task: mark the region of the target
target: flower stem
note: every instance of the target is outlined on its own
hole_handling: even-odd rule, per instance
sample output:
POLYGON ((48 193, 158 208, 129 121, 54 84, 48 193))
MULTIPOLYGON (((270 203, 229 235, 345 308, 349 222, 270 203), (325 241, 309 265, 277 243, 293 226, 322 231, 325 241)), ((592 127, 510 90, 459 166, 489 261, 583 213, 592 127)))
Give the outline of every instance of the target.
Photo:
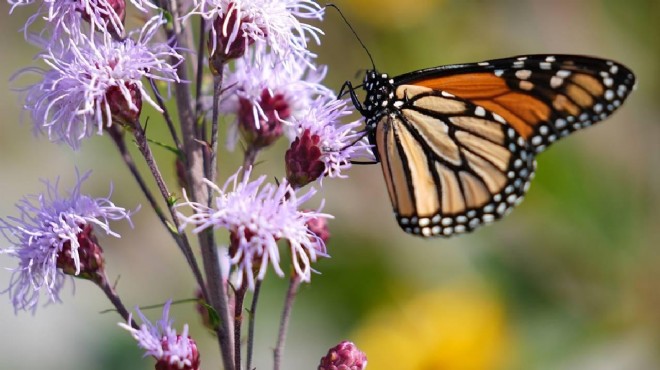
POLYGON ((274 370, 280 370, 282 353, 284 348, 292 307, 300 285, 302 280, 295 274, 291 279, 287 293, 280 324, 278 337, 276 347, 274 350, 274 370))
POLYGON ((222 64, 218 75, 214 76, 214 86, 212 115, 211 138, 211 153, 210 164, 208 171, 207 178, 215 183, 217 176, 218 141, 219 100, 222 91, 223 75, 224 64, 222 64))
POLYGON ((200 125, 200 131, 197 136, 202 140, 206 140, 205 133, 206 135, 206 123, 202 113, 202 91, 205 56, 206 28, 206 22, 204 18, 201 18, 199 24, 199 39, 197 53, 197 67, 195 93, 195 113, 196 119, 202 122, 200 125))
POLYGON ((181 143, 178 137, 174 124, 161 96, 161 95, 155 81, 151 78, 149 78, 150 84, 158 105, 163 112, 162 114, 166 122, 176 148, 180 151, 182 150, 181 143))
POLYGON ((178 233, 174 234, 170 228, 169 223, 160 207, 157 203, 152 193, 148 188, 144 179, 137 168, 125 144, 123 134, 116 125, 111 125, 107 130, 117 147, 123 160, 129 169, 149 203, 161 222, 176 240, 178 237, 178 233))
POLYGON ((130 317, 130 325, 135 329, 140 329, 136 322, 132 319, 130 314, 112 286, 108 282, 107 275, 103 272, 97 272, 97 278, 93 280, 102 290, 124 320, 128 322, 130 317))
POLYGON ((262 282, 260 279, 255 282, 255 286, 253 294, 252 301, 249 313, 248 335, 247 342, 247 347, 246 370, 252 370, 252 363, 254 340, 254 333, 255 327, 256 313, 260 289, 262 282))
MULTIPOLYGON (((192 99, 189 84, 185 83, 176 83, 174 93, 178 109, 182 138, 187 183, 190 188, 190 195, 193 201, 203 204, 207 204, 209 197, 208 188, 203 184, 204 173, 204 162, 203 147, 197 136, 196 122, 193 110, 192 99)), ((215 245, 212 233, 199 233, 199 240, 208 288, 202 287, 206 293, 205 298, 219 315, 221 326, 216 330, 225 370, 234 370, 234 364, 232 357, 232 338, 230 334, 228 305, 226 293, 222 283, 222 273, 217 249, 215 245)), ((181 34, 182 28, 179 21, 174 21, 174 28, 166 28, 167 38, 177 46, 182 46, 185 42, 181 34)), ((181 81, 189 81, 186 59, 181 63, 177 65, 177 75, 181 81)), ((162 0, 160 5, 165 7, 167 11, 178 11, 176 0, 162 0)), ((174 19, 180 19, 177 15, 174 19)))
POLYGON ((241 330, 243 318, 243 307, 245 296, 247 289, 247 284, 243 284, 240 289, 235 292, 235 299, 234 322, 234 353, 235 369, 241 369, 241 330))
POLYGON ((173 233, 176 231, 181 238, 180 248, 192 270, 198 284, 207 297, 208 292, 193 252, 186 236, 179 232, 180 226, 178 218, 174 209, 170 193, 159 170, 147 141, 144 130, 138 121, 133 126, 133 131, 136 139, 137 145, 145 160, 155 180, 163 198, 168 206, 174 227, 173 233))

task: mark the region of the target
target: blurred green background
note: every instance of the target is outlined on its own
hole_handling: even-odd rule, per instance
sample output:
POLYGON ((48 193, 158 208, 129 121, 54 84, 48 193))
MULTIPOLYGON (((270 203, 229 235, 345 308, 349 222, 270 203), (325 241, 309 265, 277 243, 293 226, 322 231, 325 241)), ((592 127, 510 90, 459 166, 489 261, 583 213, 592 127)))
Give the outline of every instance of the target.
MULTIPOLYGON (((369 369, 617 369, 638 370, 660 369, 660 106, 660 2, 654 0, 466 1, 337 0, 373 56, 379 69, 394 75, 425 67, 535 53, 577 53, 611 58, 629 66, 638 76, 638 87, 621 110, 604 123, 557 144, 538 158, 538 174, 524 203, 506 219, 469 235, 448 239, 423 240, 404 234, 394 221, 379 166, 354 166, 347 180, 324 180, 325 211, 337 217, 330 222, 332 237, 328 245, 332 258, 318 262, 311 284, 303 287, 295 306, 283 367, 287 369, 314 369, 328 348, 344 339, 354 340, 369 356, 369 369)), ((193 296, 193 280, 176 248, 150 211, 107 137, 92 138, 77 153, 32 136, 29 116, 21 121, 21 98, 13 90, 30 80, 8 81, 18 69, 29 66, 36 49, 27 46, 18 30, 33 9, 21 9, 9 17, 7 3, 0 4, 0 108, 4 117, 0 129, 0 216, 16 215, 13 205, 22 195, 43 190, 38 178, 53 179, 60 175, 65 186, 73 183, 74 167, 95 172, 84 190, 97 196, 107 195, 110 181, 114 184, 114 203, 131 209, 141 202, 145 207, 134 217, 135 229, 117 223, 122 239, 103 238, 108 272, 128 306, 144 305, 193 296)), ((66 285, 62 303, 39 308, 35 316, 22 312, 15 316, 5 293, 0 309, 0 368, 10 369, 153 369, 152 359, 143 359, 130 336, 116 326, 118 316, 98 312, 110 307, 99 290, 83 281, 66 285)), ((322 27, 326 34, 318 48, 319 61, 329 65, 328 85, 337 90, 345 79, 354 80, 371 62, 335 11, 328 11, 322 27)), ((269 369, 286 282, 270 274, 264 286, 258 317, 257 369, 269 369)), ((203 369, 220 368, 216 341, 203 329, 190 304, 173 308, 177 329, 187 321, 201 349, 203 369)), ((282 176, 283 142, 262 156, 262 172, 282 176)), ((222 153, 222 177, 233 174, 240 160, 239 153, 222 153)), ((172 158, 166 151, 155 149, 159 161, 174 188, 172 158)), ((165 132, 152 120, 149 133, 165 140, 165 132)), ((0 255, 0 267, 14 267, 15 261, 0 255)), ((10 272, 0 271, 0 288, 6 287, 10 272)), ((158 319, 159 309, 147 313, 158 319)))

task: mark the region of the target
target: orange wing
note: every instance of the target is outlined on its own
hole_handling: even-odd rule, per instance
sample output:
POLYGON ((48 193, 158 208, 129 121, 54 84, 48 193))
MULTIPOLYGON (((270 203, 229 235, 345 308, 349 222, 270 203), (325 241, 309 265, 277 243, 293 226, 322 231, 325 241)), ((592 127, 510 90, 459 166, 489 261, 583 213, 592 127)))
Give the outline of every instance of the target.
POLYGON ((392 78, 374 70, 368 71, 363 84, 367 96, 361 105, 350 84, 346 83, 356 108, 366 117, 366 129, 371 143, 376 147, 394 211, 400 226, 407 232, 422 236, 448 236, 469 231, 502 217, 521 201, 529 186, 536 164, 534 156, 559 139, 606 118, 620 106, 634 87, 635 77, 629 69, 618 63, 591 57, 563 55, 530 55, 470 64, 443 66, 413 72, 392 78))
POLYGON ((448 236, 458 233, 468 232, 481 225, 489 223, 503 216, 522 200, 533 174, 535 163, 526 141, 502 118, 467 100, 434 89, 413 85, 399 85, 396 90, 396 99, 401 102, 394 114, 383 116, 375 129, 375 141, 391 201, 400 226, 407 232, 424 236, 448 236))
POLYGON ((541 55, 504 59, 478 63, 460 68, 447 68, 433 74, 428 70, 401 76, 401 83, 412 84, 448 92, 468 100, 502 117, 526 140, 540 153, 556 140, 582 128, 587 127, 606 118, 620 106, 634 87, 635 78, 631 71, 621 64, 596 58, 573 56, 551 56, 541 55))

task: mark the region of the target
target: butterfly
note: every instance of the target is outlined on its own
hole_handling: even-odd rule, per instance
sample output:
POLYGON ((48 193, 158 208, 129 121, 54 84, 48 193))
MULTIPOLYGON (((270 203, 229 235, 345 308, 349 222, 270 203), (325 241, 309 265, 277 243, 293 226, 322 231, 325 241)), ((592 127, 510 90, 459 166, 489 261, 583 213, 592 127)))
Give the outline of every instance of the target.
POLYGON ((635 85, 635 76, 628 68, 614 61, 578 55, 527 55, 475 63, 450 65, 419 70, 394 77, 371 70, 367 71, 362 86, 367 94, 364 101, 360 101, 349 80, 344 84, 355 107, 365 117, 365 133, 375 149, 376 158, 381 164, 389 195, 398 223, 404 231, 421 236, 449 236, 468 232, 503 217, 521 202, 530 185, 536 166, 535 156, 562 138, 605 119, 621 106, 635 85))

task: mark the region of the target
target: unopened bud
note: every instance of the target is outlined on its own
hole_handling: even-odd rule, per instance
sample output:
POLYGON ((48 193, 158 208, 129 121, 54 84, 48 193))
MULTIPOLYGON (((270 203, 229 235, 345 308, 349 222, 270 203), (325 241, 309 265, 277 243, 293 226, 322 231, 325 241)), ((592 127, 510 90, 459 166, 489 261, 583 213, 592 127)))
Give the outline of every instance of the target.
POLYGON ((328 226, 328 222, 327 218, 323 217, 315 217, 317 218, 310 219, 307 223, 308 229, 312 232, 319 238, 322 243, 316 243, 315 248, 318 252, 322 254, 326 254, 326 249, 325 245, 330 238, 330 234, 328 226))
POLYGON ((106 0, 106 2, 95 1, 97 2, 85 2, 93 9, 80 8, 81 18, 91 24, 91 18, 90 11, 96 15, 95 20, 102 22, 106 29, 115 39, 119 39, 123 31, 123 26, 126 14, 126 5, 125 0, 106 0))
POLYGON ((79 245, 77 252, 79 259, 79 272, 74 258, 70 240, 63 244, 62 250, 58 253, 56 263, 57 267, 61 269, 63 273, 82 278, 92 280, 96 280, 103 273, 104 263, 103 250, 99 245, 96 237, 93 232, 93 227, 87 223, 81 232, 77 236, 77 240, 79 245))
POLYGON ((184 337, 180 335, 176 335, 176 343, 172 343, 165 337, 161 342, 162 349, 164 353, 163 357, 158 358, 155 367, 156 370, 200 370, 200 355, 195 341, 189 336, 184 337), (190 350, 190 353, 186 353, 186 358, 181 358, 181 352, 169 347, 185 348, 190 350), (187 341, 187 343, 183 342, 180 341, 187 341))
POLYGON ((329 350, 327 355, 321 359, 318 370, 362 370, 366 368, 367 364, 367 356, 361 351, 350 341, 344 341, 329 350))
POLYGON ((264 116, 257 115, 255 118, 255 108, 252 103, 248 99, 239 98, 239 106, 238 117, 239 127, 243 137, 250 145, 256 148, 263 148, 270 145, 283 135, 283 121, 291 116, 291 110, 289 105, 282 94, 277 94, 273 95, 266 89, 264 89, 259 104, 260 110, 263 112, 264 116))
POLYGON ((234 2, 230 2, 227 6, 226 10, 224 14, 215 18, 212 25, 213 29, 209 34, 208 47, 210 57, 209 62, 210 67, 213 74, 218 75, 222 73, 222 69, 225 63, 230 60, 241 57, 249 45, 253 44, 254 40, 248 37, 242 29, 242 24, 251 22, 250 18, 238 18, 238 7, 234 2))
POLYGON ((301 136, 295 139, 285 154, 285 160, 287 179, 292 186, 299 188, 319 178, 324 173, 326 168, 324 163, 321 159, 322 152, 319 146, 320 138, 318 135, 312 135, 309 130, 305 130, 301 136))
POLYGON ((126 86, 130 93, 131 102, 129 103, 119 87, 115 86, 110 86, 106 92, 105 99, 110 108, 110 112, 113 122, 115 122, 133 127, 140 117, 142 105, 142 98, 140 89, 134 84, 127 83, 126 86))

